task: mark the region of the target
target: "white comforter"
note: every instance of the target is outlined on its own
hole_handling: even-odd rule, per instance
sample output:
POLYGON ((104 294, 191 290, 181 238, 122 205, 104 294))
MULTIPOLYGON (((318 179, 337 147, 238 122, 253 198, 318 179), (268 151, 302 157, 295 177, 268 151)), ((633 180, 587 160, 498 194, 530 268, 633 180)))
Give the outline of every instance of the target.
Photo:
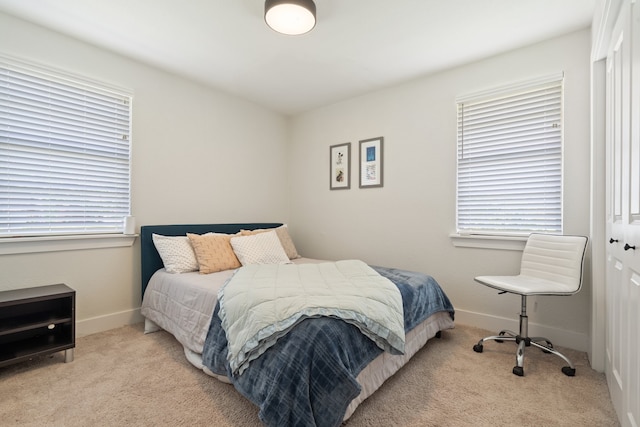
POLYGON ((268 265, 248 265, 239 269, 218 294, 220 305, 219 315, 228 340, 228 359, 234 374, 241 374, 251 361, 257 358, 297 323, 309 317, 328 316, 337 317, 355 325, 381 348, 393 354, 403 354, 405 340, 402 298, 398 288, 363 262, 356 260, 347 260, 333 263, 268 265))

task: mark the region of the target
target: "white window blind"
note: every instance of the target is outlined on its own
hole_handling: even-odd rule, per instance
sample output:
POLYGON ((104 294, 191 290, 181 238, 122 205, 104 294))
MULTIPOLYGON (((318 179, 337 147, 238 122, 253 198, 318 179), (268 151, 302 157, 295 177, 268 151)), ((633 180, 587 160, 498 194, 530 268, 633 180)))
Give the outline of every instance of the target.
POLYGON ((457 232, 484 234, 517 234, 535 232, 562 232, 562 75, 534 81, 458 101, 457 232))
POLYGON ((131 97, 126 94, 53 71, 27 66, 0 58, 0 237, 111 233, 122 233, 123 219, 130 211, 130 115, 131 97))

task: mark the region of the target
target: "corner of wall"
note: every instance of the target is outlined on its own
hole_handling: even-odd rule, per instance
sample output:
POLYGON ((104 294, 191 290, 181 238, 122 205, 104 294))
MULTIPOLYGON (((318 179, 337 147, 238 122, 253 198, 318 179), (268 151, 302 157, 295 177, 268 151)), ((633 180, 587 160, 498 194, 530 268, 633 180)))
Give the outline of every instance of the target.
POLYGON ((140 312, 140 308, 136 308, 136 309, 113 313, 82 320, 76 322, 76 336, 81 337, 128 325, 139 323, 144 321, 144 319, 140 312))

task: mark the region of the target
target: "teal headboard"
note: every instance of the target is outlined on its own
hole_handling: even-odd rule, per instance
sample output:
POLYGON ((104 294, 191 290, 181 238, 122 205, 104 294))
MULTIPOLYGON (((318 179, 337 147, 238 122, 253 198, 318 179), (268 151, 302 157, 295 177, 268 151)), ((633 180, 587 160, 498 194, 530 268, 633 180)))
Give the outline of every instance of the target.
POLYGON ((148 225, 142 226, 140 232, 141 254, 142 297, 152 275, 164 266, 162 260, 157 251, 152 239, 152 233, 168 236, 184 236, 188 233, 201 234, 212 232, 230 234, 234 234, 238 232, 242 229, 249 230, 280 227, 282 223, 239 223, 237 224, 196 224, 174 225, 148 225))

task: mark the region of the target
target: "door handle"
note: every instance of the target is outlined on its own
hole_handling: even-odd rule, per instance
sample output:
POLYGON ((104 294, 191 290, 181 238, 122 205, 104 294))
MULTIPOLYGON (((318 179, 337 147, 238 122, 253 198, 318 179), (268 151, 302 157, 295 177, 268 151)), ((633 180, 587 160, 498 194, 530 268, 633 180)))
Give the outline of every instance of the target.
POLYGON ((612 244, 618 242, 618 239, 616 239, 610 238, 609 243, 612 244))
POLYGON ((632 246, 627 243, 625 243, 624 250, 626 251, 630 249, 636 250, 634 249, 636 249, 636 245, 632 246))

